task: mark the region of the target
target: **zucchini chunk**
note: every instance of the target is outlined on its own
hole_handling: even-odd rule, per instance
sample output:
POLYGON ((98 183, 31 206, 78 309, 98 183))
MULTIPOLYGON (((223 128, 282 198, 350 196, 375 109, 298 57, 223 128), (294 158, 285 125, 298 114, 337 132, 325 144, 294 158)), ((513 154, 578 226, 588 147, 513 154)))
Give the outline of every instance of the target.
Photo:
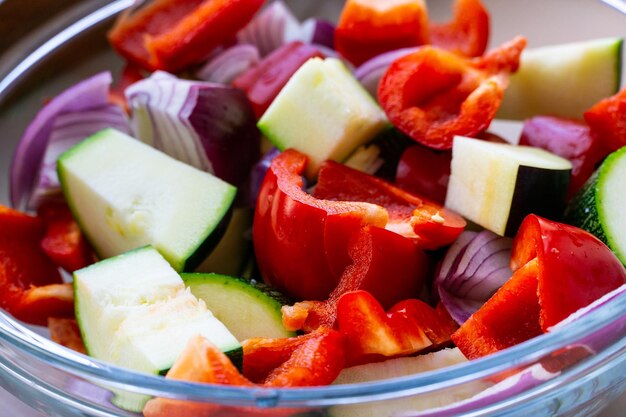
POLYGON ((608 156, 605 160, 583 187, 570 202, 566 211, 566 222, 588 231, 607 244, 620 260, 626 266, 626 213, 625 209, 626 203, 626 146, 608 156))
POLYGON ((524 217, 531 213, 553 219, 562 218, 572 165, 569 161, 539 148, 493 143, 481 140, 457 136, 453 143, 451 173, 445 205, 473 222, 501 236, 514 236, 524 217))
POLYGON ((613 95, 619 90, 621 78, 622 54, 623 39, 619 38, 600 39, 528 49, 522 53, 520 69, 510 77, 510 83, 505 92, 503 102, 496 118, 522 120, 537 115, 547 114, 564 117, 582 118, 583 112, 601 99, 613 95))
POLYGON ((152 245, 167 259, 176 271, 191 270, 201 261, 218 241, 226 226, 228 217, 236 192, 236 188, 213 176, 176 160, 133 138, 113 129, 104 129, 64 153, 58 161, 58 171, 64 194, 74 215, 97 254, 102 258, 108 258, 147 245, 152 245))

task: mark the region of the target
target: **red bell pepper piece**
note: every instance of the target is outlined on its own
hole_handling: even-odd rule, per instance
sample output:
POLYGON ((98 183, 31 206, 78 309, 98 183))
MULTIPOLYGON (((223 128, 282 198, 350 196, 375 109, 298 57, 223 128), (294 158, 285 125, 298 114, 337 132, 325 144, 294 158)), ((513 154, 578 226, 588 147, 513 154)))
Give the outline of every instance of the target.
POLYGON ((379 100, 391 122, 400 130, 419 143, 438 150, 446 150, 452 148, 452 140, 455 135, 475 136, 487 128, 495 116, 503 97, 503 92, 508 80, 508 74, 517 70, 520 55, 527 42, 524 38, 519 37, 482 57, 472 60, 434 47, 426 46, 393 62, 380 81, 378 92, 379 100))
MULTIPOLYGON (((243 377, 227 356, 208 340, 199 335, 190 340, 182 353, 167 374, 165 378, 185 381, 203 383, 245 386, 252 386, 253 384, 243 377)), ((143 410, 144 417, 172 417, 195 416, 207 417, 212 416, 220 410, 221 406, 216 404, 197 403, 163 398, 156 398, 149 400, 143 410)))
MULTIPOLYGON (((298 337, 304 340, 292 350, 287 360, 282 363, 270 372, 264 380, 263 385, 271 387, 294 387, 328 385, 334 381, 344 366, 345 360, 343 335, 337 331, 321 328, 317 332, 298 337)), ((257 344, 255 356, 263 355, 257 344)), ((246 350, 250 353, 250 349, 244 348, 244 367, 246 359, 246 350)))
POLYGON ((264 58, 259 64, 245 72, 232 82, 234 86, 245 91, 257 118, 259 119, 294 73, 308 60, 315 57, 325 57, 318 49, 311 45, 297 41, 283 45, 264 58))
POLYGON ((423 0, 408 0, 394 1, 392 5, 386 0, 348 0, 345 5, 340 17, 335 33, 335 47, 340 54, 355 65, 359 65, 371 58, 384 52, 400 48, 416 46, 428 43, 428 19, 426 6, 423 0))
POLYGON ((475 313, 452 335, 452 339, 456 345, 468 359, 475 359, 515 345, 543 333, 539 322, 540 310, 539 301, 537 296, 539 267, 537 261, 533 260, 517 270, 511 278, 475 313))
POLYGON ((12 313, 21 320, 33 324, 46 325, 49 317, 57 317, 70 318, 74 317, 74 293, 72 284, 67 283, 65 284, 51 284, 40 286, 33 286, 23 292, 19 300, 12 310, 12 313))
POLYGON ((490 18, 488 12, 480 0, 456 0, 453 6, 453 18, 450 22, 443 24, 430 24, 430 38, 431 44, 437 47, 469 57, 477 57, 481 55, 485 52, 489 38, 489 30, 490 18))
POLYGON ((469 359, 486 355, 524 341, 544 332, 579 309, 584 307, 626 282, 626 270, 609 248, 591 234, 575 227, 547 220, 535 215, 530 215, 525 218, 513 243, 511 268, 515 271, 513 277, 452 335, 452 340, 469 359))
POLYGON ((585 120, 590 127, 593 134, 597 135, 607 148, 612 152, 626 145, 626 88, 620 91, 616 94, 608 98, 601 100, 584 113, 585 120))
POLYGON ((403 356, 418 352, 430 347, 432 343, 420 326, 415 326, 400 314, 388 315, 377 300, 370 293, 363 291, 353 291, 342 295, 337 304, 337 329, 346 336, 346 351, 350 353, 347 357, 349 366, 381 360, 391 357, 403 356))
POLYGON ((287 150, 274 159, 264 179, 256 206, 253 232, 255 251, 260 270, 267 283, 296 298, 307 300, 324 300, 337 285, 343 272, 351 263, 350 250, 360 250, 364 253, 372 253, 373 262, 365 264, 367 272, 361 276, 375 295, 388 302, 398 301, 414 290, 421 279, 423 254, 408 239, 383 229, 388 219, 388 212, 381 206, 363 202, 330 201, 318 199, 302 191, 301 175, 306 165, 306 156, 294 150, 287 150), (364 226, 371 226, 370 235, 365 237, 362 244, 356 237, 364 226), (390 276, 386 271, 407 268, 396 276, 390 276), (350 249, 352 244, 356 245, 355 249, 350 249))
POLYGON ((205 59, 215 48, 230 42, 235 38, 236 33, 248 23, 264 2, 263 0, 193 0, 189 1, 171 0, 155 0, 137 9, 132 9, 121 15, 113 28, 108 34, 109 40, 113 46, 120 54, 139 67, 149 70, 163 70, 175 72, 205 59))
MULTIPOLYGON (((310 332, 324 326, 331 327, 335 324, 338 300, 347 292, 363 290, 377 295, 377 301, 385 308, 392 306, 399 298, 417 294, 422 286, 427 272, 428 261, 425 254, 414 245, 410 240, 381 228, 365 226, 349 242, 349 256, 352 263, 344 269, 337 285, 325 301, 305 301, 282 307, 283 323, 288 330, 300 330, 310 332), (380 277, 394 277, 393 283, 380 277)), ((336 257, 335 261, 339 266, 343 260, 336 257)))
POLYGON ((626 271, 623 265, 608 247, 593 235, 576 227, 551 221, 535 215, 529 215, 523 222, 513 243, 510 268, 514 271, 537 257, 539 264, 539 302, 541 306, 540 324, 544 331, 566 318, 577 310, 586 306, 611 291, 626 283, 626 271))
POLYGON ((568 193, 568 198, 572 197, 595 171, 596 166, 610 151, 600 143, 597 136, 592 134, 589 127, 580 121, 550 116, 537 116, 525 121, 519 144, 542 148, 570 160, 573 166, 568 193))
POLYGON ((408 238, 415 239, 419 246, 428 249, 434 249, 451 244, 462 232, 466 224, 463 218, 449 211, 440 205, 409 193, 379 178, 369 175, 332 161, 326 161, 321 167, 314 193, 315 198, 337 201, 358 201, 376 204, 385 208, 389 214, 389 220, 385 228, 408 238))
MULTIPOLYGON (((62 280, 57 268, 40 249, 40 241, 44 234, 44 225, 41 220, 0 205, 0 306, 16 316, 17 318, 27 320, 36 324, 45 323, 46 317, 33 316, 29 311, 24 309, 23 300, 29 300, 25 294, 35 287, 41 287, 51 284, 61 284, 62 280)), ((35 298, 39 299, 40 291, 35 298)), ((47 310, 45 314, 52 313, 47 310)))
POLYGON ((44 252, 59 266, 70 272, 77 270, 89 265, 94 262, 94 256, 92 251, 67 205, 63 202, 48 202, 41 205, 38 209, 39 216, 43 219, 46 224, 46 233, 41 242, 41 246, 44 252))
POLYGON ((459 327, 455 321, 450 316, 441 303, 434 309, 423 301, 416 299, 410 299, 399 302, 388 311, 388 315, 392 320, 403 321, 406 323, 404 327, 409 331, 414 328, 420 328, 432 343, 432 349, 438 349, 446 346, 451 343, 451 336, 459 327))
POLYGON ((86 350, 84 345, 79 327, 75 318, 63 318, 49 317, 47 323, 51 340, 63 346, 83 354, 86 354, 86 350))
POLYGON ((399 187, 411 193, 421 195, 440 204, 444 204, 447 191, 448 183, 451 172, 451 164, 452 154, 448 151, 436 151, 424 146, 418 145, 408 147, 402 155, 397 167, 395 184, 399 187))

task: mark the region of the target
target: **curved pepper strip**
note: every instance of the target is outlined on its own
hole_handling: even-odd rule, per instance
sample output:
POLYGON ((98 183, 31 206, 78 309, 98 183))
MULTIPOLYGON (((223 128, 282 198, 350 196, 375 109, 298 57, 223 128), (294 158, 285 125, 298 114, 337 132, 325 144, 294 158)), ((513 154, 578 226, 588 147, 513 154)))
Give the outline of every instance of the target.
POLYGON ((607 148, 612 152, 626 145, 626 87, 616 94, 600 101, 585 112, 584 117, 593 134, 597 135, 607 148))
POLYGON ((243 28, 260 8, 265 0, 199 0, 191 1, 169 0, 155 0, 137 9, 132 8, 121 15, 108 35, 109 40, 114 48, 123 56, 136 65, 147 70, 162 70, 175 72, 206 59, 210 52, 217 47, 231 42, 239 29, 243 28))
POLYGON ((337 329, 346 337, 346 351, 351 353, 346 357, 349 366, 378 361, 387 359, 435 349, 450 343, 450 336, 457 326, 450 318, 420 300, 414 299, 402 301, 386 312, 374 297, 366 291, 354 291, 343 294, 340 298, 337 305, 337 329))
POLYGON ((381 80, 378 91, 379 100, 391 122, 400 130, 419 143, 437 150, 446 150, 452 148, 452 140, 455 135, 474 137, 487 128, 493 119, 502 101, 503 93, 508 81, 508 74, 515 71, 519 65, 519 58, 526 44, 525 38, 519 37, 480 58, 471 60, 435 47, 426 46, 393 62, 381 80))
MULTIPOLYGON (((291 387, 325 385, 330 384, 338 375, 344 366, 344 355, 343 336, 338 332, 328 329, 320 329, 318 332, 299 337, 279 339, 254 338, 242 342, 244 353, 244 376, 237 369, 226 355, 210 342, 201 336, 192 338, 183 352, 167 374, 165 378, 200 383, 255 387, 291 387), (257 385, 246 378, 247 374, 260 381, 257 385)), ((156 398, 149 401, 144 408, 143 413, 145 417, 212 416, 224 415, 251 416, 269 416, 276 417, 292 415, 302 411, 295 409, 257 409, 250 407, 228 407, 215 404, 199 403, 161 398, 156 398)))
POLYGON ((408 239, 377 227, 366 226, 355 234, 349 244, 350 265, 345 269, 336 287, 324 301, 305 301, 282 307, 283 323, 288 330, 310 332, 322 327, 334 327, 337 315, 337 304, 342 295, 350 291, 363 290, 377 295, 377 300, 383 307, 388 308, 401 298, 411 294, 417 294, 422 285, 427 272, 428 258, 408 239), (402 283, 402 292, 389 291, 390 281, 380 277, 393 277, 393 281, 402 283))
MULTIPOLYGON (((256 206, 253 232, 255 251, 261 272, 267 283, 296 298, 307 300, 324 300, 338 284, 343 273, 352 262, 353 253, 359 252, 367 271, 359 276, 366 287, 387 303, 393 303, 416 291, 423 279, 422 267, 424 256, 412 240, 385 229, 389 218, 389 212, 381 206, 365 202, 333 201, 318 199, 303 191, 301 175, 306 165, 306 156, 294 150, 287 150, 274 159, 264 179, 256 206), (399 271, 398 276, 389 276, 386 271, 399 271), (354 238, 360 234, 366 234, 361 238, 354 238)), ((372 188, 374 194, 378 195, 378 188, 372 188)))
POLYGON ((451 336, 454 342, 469 359, 477 358, 517 344, 547 331, 552 326, 611 291, 626 283, 626 270, 609 248, 591 234, 575 227, 551 221, 535 215, 530 215, 525 218, 513 243, 511 265, 514 275, 473 315, 451 336))
POLYGON ((456 0, 453 6, 453 17, 451 21, 444 24, 430 24, 430 38, 431 44, 437 47, 469 57, 476 57, 481 55, 485 52, 489 38, 489 30, 490 20, 489 13, 480 0, 456 0))
POLYGON ((335 33, 335 47, 339 53, 353 64, 358 65, 379 54, 396 49, 420 45, 428 43, 428 18, 426 5, 424 0, 395 0, 391 6, 388 0, 348 0, 343 9, 335 33))

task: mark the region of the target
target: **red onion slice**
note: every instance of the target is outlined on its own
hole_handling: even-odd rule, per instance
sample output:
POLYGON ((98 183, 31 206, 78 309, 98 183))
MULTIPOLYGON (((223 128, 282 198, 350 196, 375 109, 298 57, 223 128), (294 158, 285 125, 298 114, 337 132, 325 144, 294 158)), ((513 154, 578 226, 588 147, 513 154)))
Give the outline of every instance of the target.
POLYGON ((277 48, 285 43, 285 33, 298 30, 296 29, 301 25, 297 19, 283 2, 279 0, 273 2, 253 18, 251 22, 237 33, 237 39, 239 43, 251 44, 257 48, 262 58, 267 55, 277 48))
POLYGON ((489 231, 483 231, 479 233, 465 231, 449 249, 441 264, 434 283, 437 292, 442 302, 457 323, 462 324, 490 298, 512 275, 509 265, 512 239, 501 237, 489 231))
POLYGON ((334 50, 334 42, 335 26, 331 23, 327 21, 315 18, 309 18, 301 24, 289 26, 286 29, 284 38, 284 42, 300 41, 304 43, 320 45, 334 50))
POLYGON ((24 209, 30 199, 40 165, 50 138, 50 134, 55 118, 60 114, 85 111, 108 105, 109 97, 109 89, 112 79, 110 72, 102 72, 79 83, 69 88, 54 98, 42 108, 27 128, 18 145, 14 154, 10 175, 10 181, 11 201, 13 206, 19 209, 24 209))
POLYGON ((380 80, 391 64, 394 61, 419 49, 419 47, 413 47, 409 48, 404 48, 386 52, 374 57, 360 65, 354 72, 354 74, 357 79, 375 99, 377 96, 377 91, 380 80))
POLYGON ((236 186, 242 185, 248 178, 252 165, 258 160, 260 136, 256 124, 256 120, 249 103, 242 91, 222 84, 183 80, 164 72, 155 72, 152 76, 129 86, 125 92, 132 114, 133 126, 136 136, 144 142, 183 162, 211 173, 236 186))
POLYGON ((130 135, 130 126, 125 113, 119 106, 111 104, 91 110, 60 114, 55 118, 50 131, 49 139, 28 206, 35 209, 44 201, 57 198, 61 193, 60 185, 57 174, 56 167, 59 156, 71 147, 101 130, 111 127, 130 135))
POLYGON ((260 55, 258 50, 254 45, 246 44, 240 44, 231 47, 223 51, 214 57, 201 68, 196 74, 198 78, 204 81, 229 84, 240 75, 256 65, 260 60, 260 55))

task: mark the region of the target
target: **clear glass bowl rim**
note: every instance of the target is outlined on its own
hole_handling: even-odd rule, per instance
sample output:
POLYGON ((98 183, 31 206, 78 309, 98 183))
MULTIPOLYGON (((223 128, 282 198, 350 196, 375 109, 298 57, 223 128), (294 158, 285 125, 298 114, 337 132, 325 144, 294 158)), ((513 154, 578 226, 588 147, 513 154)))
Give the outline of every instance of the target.
MULTIPOLYGON (((206 402, 236 405, 253 405, 262 400, 277 400, 277 405, 286 407, 305 404, 311 406, 351 403, 357 398, 361 400, 388 399, 431 392, 477 380, 517 367, 533 363, 554 351, 563 348, 597 332, 626 315, 626 292, 569 325, 484 358, 434 371, 376 382, 319 387, 279 389, 234 387, 230 386, 201 384, 170 380, 155 376, 139 373, 107 364, 67 349, 31 331, 0 310, 0 339, 19 351, 47 364, 76 376, 112 387, 127 389, 144 394, 206 402)), ((41 44, 24 58, 12 65, 9 61, 0 67, 0 102, 8 95, 15 85, 30 72, 32 68, 60 47, 82 32, 92 28, 131 6, 134 0, 115 0, 110 2, 94 1, 89 9, 80 8, 80 18, 41 44)), ((620 353, 626 349, 626 334, 622 334, 611 347, 620 353)))

